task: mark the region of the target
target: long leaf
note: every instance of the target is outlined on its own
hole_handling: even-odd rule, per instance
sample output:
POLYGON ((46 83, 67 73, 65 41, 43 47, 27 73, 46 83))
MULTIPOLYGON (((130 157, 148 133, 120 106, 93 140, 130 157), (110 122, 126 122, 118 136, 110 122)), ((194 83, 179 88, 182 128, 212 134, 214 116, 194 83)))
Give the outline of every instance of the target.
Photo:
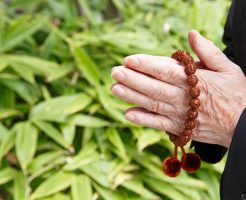
POLYGON ((61 171, 51 176, 50 178, 43 182, 39 186, 33 193, 31 196, 31 199, 36 199, 48 196, 60 191, 61 191, 67 188, 71 185, 73 179, 73 175, 68 173, 63 172, 61 171))
POLYGON ((34 121, 33 123, 41 130, 45 133, 51 138, 55 141, 62 146, 67 149, 71 146, 70 145, 65 139, 62 135, 54 126, 49 123, 44 122, 40 121, 34 121))
POLYGON ((74 177, 74 178, 71 185, 71 189, 72 199, 75 200, 82 200, 80 199, 87 200, 91 200, 92 198, 92 188, 91 183, 89 177, 88 177, 84 175, 80 175, 76 177, 74 177))
POLYGON ((30 113, 30 118, 33 119, 45 120, 54 121, 64 121, 66 117, 67 116, 83 109, 87 106, 89 105, 92 100, 90 97, 84 94, 77 94, 75 95, 70 95, 57 97, 40 103, 33 107, 30 113))
POLYGON ((85 77, 91 84, 95 86, 99 85, 100 77, 99 72, 95 64, 87 54, 79 47, 72 43, 71 42, 70 47, 71 52, 75 59, 76 60, 78 69, 82 72, 85 77))
POLYGON ((32 160, 36 151, 36 148, 38 136, 38 130, 29 122, 21 122, 23 123, 19 123, 16 127, 16 139, 15 144, 16 142, 15 148, 18 160, 19 160, 21 166, 24 171, 26 170, 27 166, 32 160))
POLYGON ((14 168, 6 167, 8 168, 5 168, 1 170, 0 171, 0 185, 4 184, 14 179, 15 178, 17 173, 16 170, 12 169, 14 168))

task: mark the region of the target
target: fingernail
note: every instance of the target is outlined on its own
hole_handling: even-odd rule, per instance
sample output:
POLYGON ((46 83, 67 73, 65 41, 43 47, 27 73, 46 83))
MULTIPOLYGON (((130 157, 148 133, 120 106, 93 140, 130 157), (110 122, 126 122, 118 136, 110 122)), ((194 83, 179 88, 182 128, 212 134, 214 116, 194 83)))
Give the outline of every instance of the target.
POLYGON ((113 78, 119 81, 123 81, 125 78, 125 74, 120 70, 116 69, 114 70, 113 70, 111 74, 113 78))
POLYGON ((113 67, 111 70, 111 75, 113 72, 114 71, 117 69, 118 69, 118 67, 113 67))
POLYGON ((194 32, 198 34, 199 35, 201 34, 196 30, 194 29, 190 32, 194 32))
POLYGON ((126 119, 130 121, 135 121, 136 118, 134 114, 130 113, 126 113, 125 116, 126 119))
POLYGON ((125 95, 125 91, 124 90, 121 86, 117 85, 114 86, 113 85, 111 89, 114 94, 118 96, 124 96, 125 95))
POLYGON ((114 83, 110 86, 110 90, 113 90, 111 89, 119 83, 114 83))
POLYGON ((124 59, 124 64, 127 66, 137 68, 138 67, 140 63, 139 59, 135 56, 129 56, 124 59))

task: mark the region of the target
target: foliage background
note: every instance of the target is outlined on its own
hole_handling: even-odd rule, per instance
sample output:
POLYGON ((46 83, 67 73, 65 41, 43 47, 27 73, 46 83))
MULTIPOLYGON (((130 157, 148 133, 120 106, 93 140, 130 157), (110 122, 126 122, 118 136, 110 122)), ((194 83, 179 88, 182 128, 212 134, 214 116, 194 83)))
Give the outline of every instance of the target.
POLYGON ((215 165, 202 164, 202 169, 192 176, 182 172, 178 178, 172 179, 164 176, 161 170, 161 161, 172 148, 166 135, 161 132, 135 126, 124 119, 122 111, 130 105, 117 99, 110 94, 109 87, 113 81, 110 76, 112 66, 120 65, 124 56, 136 53, 145 53, 169 56, 175 49, 188 49, 187 32, 195 28, 222 48, 221 37, 229 2, 224 0, 209 1, 199 0, 57 0, 1 0, 0 5, 0 163, 0 199, 31 200, 37 199, 48 200, 88 200, 97 199, 101 200, 142 199, 154 200, 163 199, 188 200, 192 199, 213 200, 219 199, 219 179, 224 166, 224 161, 215 165))

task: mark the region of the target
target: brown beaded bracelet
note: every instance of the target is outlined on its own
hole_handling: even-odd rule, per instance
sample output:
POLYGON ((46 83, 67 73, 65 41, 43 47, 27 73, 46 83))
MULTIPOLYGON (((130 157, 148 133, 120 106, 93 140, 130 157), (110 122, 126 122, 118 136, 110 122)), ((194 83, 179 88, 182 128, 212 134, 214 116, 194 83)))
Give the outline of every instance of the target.
POLYGON ((187 112, 187 118, 185 122, 185 129, 181 132, 179 136, 169 133, 168 132, 170 141, 174 143, 174 157, 167 157, 163 162, 163 171, 167 176, 174 177, 178 176, 182 168, 189 173, 193 173, 197 171, 200 167, 201 163, 201 159, 197 154, 193 153, 185 153, 184 147, 190 140, 192 133, 193 129, 197 126, 198 109, 201 103, 198 97, 200 96, 200 90, 198 86, 197 87, 198 82, 198 78, 195 74, 197 68, 191 55, 187 51, 179 50, 172 54, 172 58, 176 60, 181 63, 184 67, 185 74, 187 75, 187 83, 190 87, 189 92, 190 97, 189 104, 190 108, 187 112), (180 162, 177 157, 177 152, 179 146, 182 152, 182 157, 180 162))

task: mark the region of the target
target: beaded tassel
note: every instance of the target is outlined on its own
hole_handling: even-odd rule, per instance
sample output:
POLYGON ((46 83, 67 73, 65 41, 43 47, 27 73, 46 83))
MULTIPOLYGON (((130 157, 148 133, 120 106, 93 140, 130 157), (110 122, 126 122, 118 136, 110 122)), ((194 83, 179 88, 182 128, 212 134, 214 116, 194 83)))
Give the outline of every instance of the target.
POLYGON ((170 141, 174 143, 174 157, 167 157, 163 162, 163 171, 167 176, 174 177, 178 176, 182 168, 189 173, 193 173, 197 171, 200 167, 201 163, 201 159, 197 154, 193 153, 185 153, 184 147, 190 140, 192 134, 192 130, 198 125, 196 119, 198 116, 198 109, 200 105, 200 101, 198 97, 200 96, 200 90, 198 86, 197 87, 198 82, 198 78, 195 74, 196 70, 196 66, 192 57, 187 51, 179 50, 172 54, 172 58, 180 62, 184 67, 185 74, 187 75, 187 83, 190 87, 189 92, 190 97, 189 104, 190 108, 187 112, 187 118, 185 122, 185 128, 179 136, 173 134, 169 134, 170 141), (182 154, 181 162, 177 157, 178 148, 181 148, 182 154))

